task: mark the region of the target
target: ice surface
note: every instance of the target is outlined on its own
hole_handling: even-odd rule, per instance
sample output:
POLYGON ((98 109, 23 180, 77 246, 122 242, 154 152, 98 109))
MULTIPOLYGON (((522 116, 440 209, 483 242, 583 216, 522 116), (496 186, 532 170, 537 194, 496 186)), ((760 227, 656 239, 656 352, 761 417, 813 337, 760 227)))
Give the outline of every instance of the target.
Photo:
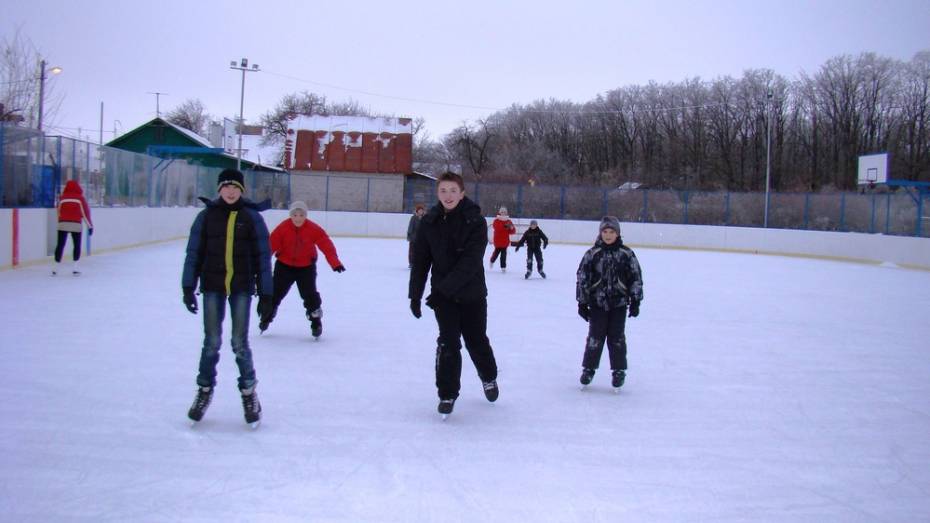
POLYGON ((620 395, 612 394, 606 360, 586 392, 578 384, 586 324, 575 315, 574 279, 584 246, 552 245, 545 252, 547 279, 523 280, 525 252, 511 253, 509 272, 489 271, 489 335, 499 361, 501 399, 488 404, 470 361, 465 357, 462 394, 447 422, 438 416, 433 372, 436 326, 427 308, 418 321, 408 311, 406 241, 335 238, 348 272, 337 275, 322 265, 318 282, 324 299, 324 337, 312 342, 296 289, 291 290, 271 328, 260 338, 253 314, 251 334, 264 420, 253 432, 243 421, 227 324, 217 392, 203 422, 191 429, 185 415, 194 395, 202 316, 191 316, 181 303, 180 280, 184 241, 95 255, 82 261, 84 275, 50 277, 48 264, 0 272, 0 316, 6 320, 0 335, 0 509, 3 521, 604 521, 928 521, 930 513, 930 272, 819 260, 704 252, 639 249, 646 293, 641 316, 628 322, 630 372, 620 395))

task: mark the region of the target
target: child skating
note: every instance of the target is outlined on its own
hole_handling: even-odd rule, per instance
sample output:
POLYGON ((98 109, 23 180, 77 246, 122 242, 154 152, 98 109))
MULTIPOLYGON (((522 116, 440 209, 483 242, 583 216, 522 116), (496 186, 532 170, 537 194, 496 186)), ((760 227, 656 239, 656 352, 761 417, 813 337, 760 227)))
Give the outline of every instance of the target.
POLYGON ((182 279, 183 303, 189 312, 196 314, 199 309, 195 295, 198 285, 203 298, 203 316, 204 338, 196 381, 197 394, 187 416, 194 422, 199 422, 210 404, 215 389, 224 318, 228 301, 231 321, 231 343, 239 373, 238 384, 246 422, 256 428, 261 418, 261 407, 256 391, 257 379, 248 338, 250 304, 253 295, 259 295, 259 314, 271 307, 273 285, 267 228, 256 204, 242 197, 245 188, 243 175, 239 170, 227 169, 219 174, 217 183, 218 199, 205 201, 207 207, 198 214, 192 225, 186 251, 182 279))
POLYGON ((622 243, 619 220, 612 216, 605 216, 599 225, 599 235, 594 246, 584 254, 577 272, 576 296, 578 303, 578 313, 589 325, 582 365, 583 369, 580 379, 583 388, 590 384, 598 367, 606 340, 612 374, 612 385, 617 392, 624 383, 627 369, 627 347, 625 335, 625 318, 638 316, 643 294, 642 278, 640 266, 633 250, 622 243))
POLYGON ((340 273, 346 270, 338 257, 335 246, 323 228, 306 217, 308 209, 304 201, 295 201, 289 207, 289 218, 282 221, 270 235, 270 249, 277 259, 275 263, 273 276, 274 288, 272 305, 264 314, 260 314, 259 328, 262 333, 268 329, 276 314, 279 306, 295 282, 303 302, 306 316, 311 325, 311 335, 318 339, 322 333, 322 300, 316 286, 318 249, 322 252, 333 271, 340 273))
POLYGON ((516 232, 516 229, 509 217, 507 208, 502 206, 492 223, 493 235, 493 242, 494 250, 490 258, 489 267, 492 268, 496 260, 500 257, 500 266, 501 272, 506 272, 508 247, 510 246, 510 235, 516 232))
POLYGON ((538 226, 537 220, 531 220, 529 228, 524 233, 514 249, 516 253, 522 246, 526 245, 527 249, 527 270, 524 277, 528 280, 531 275, 533 270, 533 263, 534 257, 536 262, 536 269, 539 275, 545 279, 546 275, 543 269, 543 259, 542 250, 548 246, 548 238, 538 226))

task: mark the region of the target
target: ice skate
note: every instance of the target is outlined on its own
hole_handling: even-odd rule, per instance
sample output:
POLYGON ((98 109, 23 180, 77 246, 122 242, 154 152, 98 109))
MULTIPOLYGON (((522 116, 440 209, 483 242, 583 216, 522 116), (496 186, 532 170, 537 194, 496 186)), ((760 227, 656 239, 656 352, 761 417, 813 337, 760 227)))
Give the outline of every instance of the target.
POLYGON ((77 276, 81 275, 81 271, 79 269, 77 260, 72 263, 72 274, 73 276, 77 276))
POLYGON ((188 412, 188 416, 191 421, 192 426, 201 421, 205 413, 211 402, 213 393, 213 387, 198 387, 194 401, 188 412))
POLYGON ((531 275, 531 271, 527 271, 524 276, 525 279, 529 279, 531 275))
POLYGON ((319 339, 322 333, 322 323, 321 319, 322 315, 322 310, 323 309, 319 308, 311 312, 307 313, 307 317, 311 323, 311 334, 315 339, 319 339))
POLYGON ((538 271, 540 276, 544 279, 548 278, 547 277, 544 271, 539 270, 541 271, 538 271))
POLYGON ((438 411, 442 416, 444 422, 452 412, 454 407, 455 399, 452 399, 444 399, 440 401, 438 407, 438 411))
POLYGON ((261 406, 254 386, 250 388, 240 390, 241 394, 245 420, 253 429, 257 428, 260 424, 261 412, 261 406))
POLYGON ((580 378, 580 382, 582 386, 582 390, 585 390, 592 380, 596 370, 587 368, 583 368, 583 370, 580 378))
POLYGON ((491 380, 483 383, 483 389, 486 397, 489 402, 494 402, 499 396, 499 389, 496 380, 491 380))
POLYGON ((614 370, 612 373, 612 386, 614 389, 615 393, 619 393, 620 389, 624 383, 625 379, 625 370, 614 370))

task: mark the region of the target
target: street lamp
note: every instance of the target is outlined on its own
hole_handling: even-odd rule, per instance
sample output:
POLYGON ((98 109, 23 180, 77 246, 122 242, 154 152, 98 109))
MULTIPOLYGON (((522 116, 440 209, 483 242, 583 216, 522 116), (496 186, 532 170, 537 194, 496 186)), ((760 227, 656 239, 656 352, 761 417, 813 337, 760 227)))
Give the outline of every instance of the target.
POLYGON ((41 131, 42 129, 44 107, 45 81, 47 77, 46 72, 50 73, 54 75, 58 74, 62 72, 62 68, 57 66, 52 67, 47 69, 47 62, 43 59, 40 60, 39 93, 39 98, 37 126, 37 130, 41 131))
POLYGON ((769 202, 770 180, 770 158, 772 117, 770 109, 771 103, 773 99, 773 92, 770 88, 767 93, 766 111, 767 119, 766 148, 766 170, 765 193, 764 216, 764 227, 768 228, 769 202))
POLYGON ((230 61, 230 68, 243 71, 242 72, 240 106, 238 133, 237 164, 237 170, 241 170, 242 140, 242 126, 244 122, 243 118, 244 102, 245 72, 257 72, 260 70, 258 64, 252 64, 251 68, 249 68, 248 59, 243 57, 237 66, 237 61, 230 61))

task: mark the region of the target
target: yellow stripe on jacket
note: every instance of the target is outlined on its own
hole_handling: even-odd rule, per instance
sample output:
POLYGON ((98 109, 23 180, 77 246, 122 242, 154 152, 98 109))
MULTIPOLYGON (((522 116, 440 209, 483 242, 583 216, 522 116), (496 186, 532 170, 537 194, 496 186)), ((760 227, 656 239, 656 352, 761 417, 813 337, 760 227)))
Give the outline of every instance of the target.
POLYGON ((227 296, 231 295, 231 283, 234 273, 233 248, 234 244, 235 224, 238 211, 232 211, 229 215, 226 232, 225 259, 225 267, 226 271, 225 276, 225 286, 227 296))

